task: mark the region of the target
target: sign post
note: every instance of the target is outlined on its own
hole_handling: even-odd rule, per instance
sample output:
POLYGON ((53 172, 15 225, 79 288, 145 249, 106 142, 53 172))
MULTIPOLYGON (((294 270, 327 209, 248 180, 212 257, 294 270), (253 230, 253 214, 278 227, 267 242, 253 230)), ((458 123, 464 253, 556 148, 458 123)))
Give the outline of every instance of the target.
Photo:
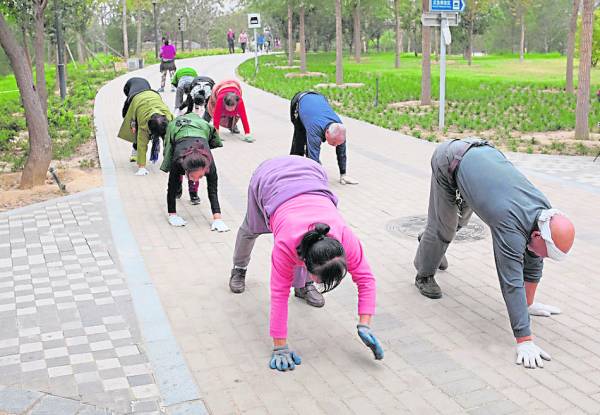
POLYGON ((423 13, 421 20, 423 26, 440 27, 440 81, 439 104, 439 120, 438 127, 440 131, 443 131, 445 123, 445 100, 446 78, 446 47, 451 44, 451 37, 450 26, 457 26, 460 22, 460 17, 458 13, 462 12, 465 8, 465 4, 464 0, 430 0, 430 12, 423 13))
POLYGON ((261 27, 260 13, 248 13, 248 29, 254 29, 255 51, 255 74, 259 73, 258 72, 258 52, 257 33, 256 29, 261 27))

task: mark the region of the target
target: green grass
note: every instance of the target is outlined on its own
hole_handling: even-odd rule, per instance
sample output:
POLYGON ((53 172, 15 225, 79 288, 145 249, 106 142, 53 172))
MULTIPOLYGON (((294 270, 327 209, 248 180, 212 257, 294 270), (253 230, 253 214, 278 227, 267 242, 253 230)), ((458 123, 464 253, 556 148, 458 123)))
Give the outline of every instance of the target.
MULTIPOLYGON (((437 132, 438 107, 407 106, 400 108, 390 108, 390 104, 406 101, 419 101, 421 88, 421 59, 409 54, 402 55, 400 69, 393 68, 394 56, 390 53, 364 55, 360 65, 347 58, 344 63, 344 81, 348 83, 364 83, 364 87, 347 89, 333 88, 319 90, 330 99, 336 110, 346 115, 432 141, 434 135, 437 140, 453 135, 478 134, 493 140, 501 147, 517 151, 546 152, 565 154, 583 154, 592 152, 585 144, 533 143, 524 137, 534 132, 569 131, 574 129, 576 96, 564 93, 564 75, 565 59, 558 55, 528 55, 524 63, 519 63, 518 56, 504 55, 475 58, 471 67, 462 57, 450 56, 447 68, 446 93, 447 103, 446 118, 447 132, 437 132), (376 78, 379 79, 379 105, 374 107, 376 78)), ((308 54, 308 71, 323 72, 327 77, 315 78, 285 78, 285 73, 299 71, 274 69, 279 65, 287 65, 287 57, 280 55, 261 56, 260 72, 255 77, 253 60, 245 62, 237 71, 251 84, 289 99, 299 90, 314 89, 314 84, 335 82, 335 55, 331 53, 308 54)), ((600 118, 600 106, 593 93, 589 125, 595 127, 600 118)), ((439 66, 435 63, 432 67, 432 99, 437 100, 439 89, 439 66)), ((594 70, 592 76, 592 91, 596 91, 600 82, 600 70, 594 70)))
MULTIPOLYGON (((88 65, 80 65, 76 69, 72 63, 67 66, 68 77, 67 81, 68 95, 64 102, 54 92, 55 82, 55 68, 47 65, 46 74, 49 94, 48 105, 48 114, 49 132, 53 147, 53 159, 63 160, 71 156, 79 146, 89 140, 93 134, 92 110, 94 99, 98 89, 107 81, 114 78, 116 74, 113 68, 111 57, 99 55, 95 60, 91 60, 88 65)), ((23 167, 28 153, 28 145, 24 112, 18 92, 0 93, 0 170, 20 171, 23 167)), ((13 75, 0 78, 0 91, 17 90, 16 82, 13 75)))

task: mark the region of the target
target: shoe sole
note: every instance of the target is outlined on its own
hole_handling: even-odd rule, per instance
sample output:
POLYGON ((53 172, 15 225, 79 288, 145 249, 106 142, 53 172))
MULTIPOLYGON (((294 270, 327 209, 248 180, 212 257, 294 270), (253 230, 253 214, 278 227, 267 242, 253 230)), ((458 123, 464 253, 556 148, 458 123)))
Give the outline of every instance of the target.
POLYGON ((318 303, 320 304, 313 303, 307 300, 305 296, 298 294, 295 292, 294 291, 294 296, 299 298, 303 300, 309 305, 316 308, 320 308, 324 306, 326 304, 324 303, 318 303))
POLYGON ((239 294, 244 292, 245 291, 245 287, 240 290, 239 289, 235 289, 230 286, 229 289, 230 287, 231 292, 236 293, 234 294, 239 294))

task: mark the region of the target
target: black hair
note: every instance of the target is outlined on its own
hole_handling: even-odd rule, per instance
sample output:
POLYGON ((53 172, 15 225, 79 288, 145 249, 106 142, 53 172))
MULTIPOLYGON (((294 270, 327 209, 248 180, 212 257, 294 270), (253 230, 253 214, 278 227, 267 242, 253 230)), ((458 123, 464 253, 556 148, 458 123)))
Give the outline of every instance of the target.
POLYGON ((198 146, 192 148, 184 154, 181 158, 181 165, 184 170, 186 174, 190 172, 202 169, 208 169, 212 163, 212 155, 209 149, 202 146, 198 146))
POLYGON ((163 37, 163 41, 164 45, 169 45, 169 40, 167 38, 163 37))
POLYGON ((233 92, 229 92, 224 96, 223 101, 224 105, 229 107, 236 106, 238 104, 240 97, 234 93, 233 92))
POLYGON ((152 136, 157 137, 163 137, 165 136, 168 123, 166 116, 159 114, 153 114, 148 122, 148 127, 150 131, 152 136))
POLYGON ((338 286, 347 273, 347 267, 344 249, 342 245, 337 239, 327 236, 330 229, 329 225, 322 223, 316 223, 313 229, 305 233, 300 243, 296 249, 298 255, 304 262, 307 268, 310 273, 319 277, 324 287, 323 292, 327 292, 332 290, 338 286))

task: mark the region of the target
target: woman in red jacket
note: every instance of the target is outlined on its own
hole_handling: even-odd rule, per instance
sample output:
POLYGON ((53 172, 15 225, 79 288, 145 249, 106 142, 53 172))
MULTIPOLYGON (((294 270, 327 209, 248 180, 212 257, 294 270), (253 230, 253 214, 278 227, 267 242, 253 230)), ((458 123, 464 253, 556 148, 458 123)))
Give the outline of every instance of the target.
POLYGON ((247 142, 254 142, 250 134, 250 129, 242 95, 241 87, 238 81, 234 80, 225 80, 220 82, 213 88, 204 117, 209 123, 212 118, 215 129, 218 133, 220 126, 228 128, 232 133, 236 134, 240 132, 236 125, 238 120, 241 119, 245 134, 243 140, 247 142))

